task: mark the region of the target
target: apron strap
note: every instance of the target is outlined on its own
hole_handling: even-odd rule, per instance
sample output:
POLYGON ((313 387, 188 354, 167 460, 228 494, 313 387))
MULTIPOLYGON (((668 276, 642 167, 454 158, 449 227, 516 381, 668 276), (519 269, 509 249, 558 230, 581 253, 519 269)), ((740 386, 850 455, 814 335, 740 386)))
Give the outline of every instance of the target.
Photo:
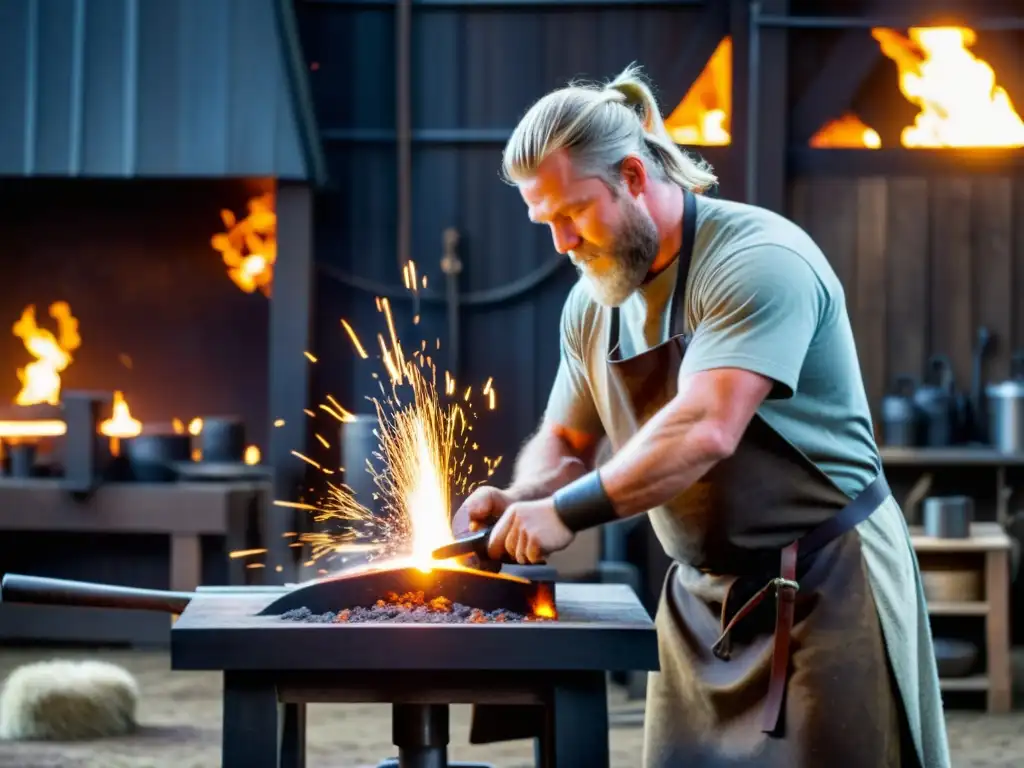
POLYGON ((773 590, 776 598, 776 614, 768 691, 762 715, 762 731, 776 736, 781 725, 789 668, 791 637, 795 619, 795 606, 799 585, 797 581, 797 568, 800 556, 809 556, 846 533, 868 518, 888 497, 891 492, 884 473, 880 473, 854 500, 836 514, 781 550, 779 575, 771 580, 748 600, 726 624, 725 619, 728 596, 723 603, 722 626, 721 635, 711 648, 716 657, 726 660, 730 657, 731 633, 735 626, 757 608, 773 590))

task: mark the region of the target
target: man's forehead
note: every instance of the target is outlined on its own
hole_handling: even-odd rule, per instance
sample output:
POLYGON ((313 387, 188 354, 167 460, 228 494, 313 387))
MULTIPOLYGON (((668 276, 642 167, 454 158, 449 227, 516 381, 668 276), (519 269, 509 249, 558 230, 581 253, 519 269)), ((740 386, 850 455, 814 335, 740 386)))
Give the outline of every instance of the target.
POLYGON ((583 198, 582 180, 578 179, 566 154, 561 152, 555 152, 540 164, 535 175, 519 185, 520 192, 527 205, 530 218, 535 221, 544 221, 555 215, 559 209, 573 204, 583 198))

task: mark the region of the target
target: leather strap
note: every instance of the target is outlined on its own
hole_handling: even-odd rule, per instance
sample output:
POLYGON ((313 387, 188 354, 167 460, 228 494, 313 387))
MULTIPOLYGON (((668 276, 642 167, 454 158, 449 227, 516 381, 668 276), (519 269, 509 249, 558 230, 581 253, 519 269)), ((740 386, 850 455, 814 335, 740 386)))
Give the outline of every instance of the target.
POLYGON ((799 540, 784 548, 781 554, 780 577, 775 580, 776 590, 776 621, 768 692, 763 713, 762 731, 771 734, 776 733, 781 722, 789 671, 790 647, 795 614, 795 604, 799 586, 796 580, 799 540))
POLYGON ((772 579, 748 600, 726 624, 725 620, 728 597, 723 605, 723 625, 721 634, 712 647, 712 651, 719 659, 728 660, 731 646, 730 638, 732 630, 774 591, 776 599, 776 616, 768 691, 762 716, 762 732, 778 736, 781 724, 789 670, 791 637, 795 619, 795 607, 799 585, 797 581, 798 563, 854 528, 869 517, 891 493, 885 474, 880 473, 857 497, 835 515, 781 550, 779 575, 772 579))

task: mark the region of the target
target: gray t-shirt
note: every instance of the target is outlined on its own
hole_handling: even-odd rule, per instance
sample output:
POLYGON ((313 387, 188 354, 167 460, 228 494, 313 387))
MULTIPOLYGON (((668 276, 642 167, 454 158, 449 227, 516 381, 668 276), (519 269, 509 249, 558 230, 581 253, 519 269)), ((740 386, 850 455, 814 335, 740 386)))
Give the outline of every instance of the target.
MULTIPOLYGON (((820 249, 799 226, 763 208, 698 196, 697 224, 692 263, 683 304, 687 329, 693 336, 682 364, 685 373, 729 366, 749 370, 774 380, 775 389, 759 410, 765 420, 813 461, 847 494, 854 496, 878 474, 881 465, 842 286, 820 249)), ((571 290, 563 310, 561 326, 561 361, 545 417, 588 434, 606 434, 617 448, 632 431, 632 416, 617 397, 606 366, 610 310, 594 301, 580 282, 571 290)), ((676 282, 677 264, 673 264, 636 292, 620 307, 622 355, 632 356, 666 340, 670 328, 667 308, 676 282)))

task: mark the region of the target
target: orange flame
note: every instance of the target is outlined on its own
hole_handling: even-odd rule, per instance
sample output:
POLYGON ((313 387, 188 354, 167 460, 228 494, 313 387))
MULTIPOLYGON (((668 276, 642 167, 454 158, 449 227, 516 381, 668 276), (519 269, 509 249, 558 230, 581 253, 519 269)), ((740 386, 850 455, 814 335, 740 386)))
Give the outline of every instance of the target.
POLYGON ((900 90, 907 99, 920 109, 913 125, 903 129, 900 142, 906 147, 1024 147, 1024 122, 1017 113, 1005 89, 998 85, 993 68, 968 50, 977 41, 974 30, 963 27, 910 28, 909 38, 889 29, 875 29, 872 33, 884 52, 898 66, 900 90))
POLYGON ((729 36, 720 42, 704 69, 695 81, 685 97, 664 122, 669 134, 676 143, 685 145, 720 146, 729 145, 731 141, 730 133, 732 73, 732 42, 729 36))
POLYGON ((251 199, 248 203, 249 215, 238 221, 232 211, 225 209, 220 212, 226 231, 213 236, 211 242, 212 247, 221 253, 230 278, 243 292, 250 293, 260 290, 267 298, 271 295, 273 272, 277 254, 276 231, 277 222, 273 194, 268 193, 251 199))
POLYGON ((257 445, 248 445, 244 454, 244 463, 251 466, 258 465, 261 460, 261 453, 257 445))
POLYGON ((132 416, 128 404, 121 391, 115 391, 113 396, 112 413, 111 417, 102 422, 99 429, 100 433, 109 437, 133 437, 139 435, 142 430, 142 423, 132 416))
POLYGON ((60 374, 72 363, 71 353, 81 345, 81 338, 78 331, 78 321, 71 313, 70 307, 67 302, 59 301, 49 306, 49 314, 58 324, 58 334, 56 338, 52 332, 37 325, 34 305, 27 306, 13 328, 13 334, 22 339, 26 349, 35 359, 24 367, 17 369, 17 375, 22 387, 13 400, 15 404, 23 406, 45 403, 51 405, 58 405, 60 400, 61 382, 60 374))
MULTIPOLYGON (((878 28, 871 30, 884 54, 897 64, 900 91, 906 99, 920 109, 912 126, 905 127, 901 133, 901 145, 908 148, 966 147, 1024 147, 1024 122, 1016 111, 1005 89, 998 85, 993 68, 968 50, 976 41, 976 32, 968 27, 912 27, 906 37, 892 29, 878 28)), ((811 140, 811 147, 864 148, 880 148, 882 143, 877 133, 852 115, 845 115, 823 127, 811 140)))
POLYGON ((810 146, 817 148, 867 148, 876 149, 881 147, 881 138, 877 132, 863 123, 858 117, 852 114, 846 114, 841 117, 826 124, 810 139, 810 146))
POLYGON ((128 404, 121 391, 115 391, 113 396, 112 413, 111 417, 100 423, 99 430, 101 434, 110 438, 110 449, 113 456, 119 455, 120 439, 133 437, 139 435, 142 430, 142 424, 131 415, 128 404))

